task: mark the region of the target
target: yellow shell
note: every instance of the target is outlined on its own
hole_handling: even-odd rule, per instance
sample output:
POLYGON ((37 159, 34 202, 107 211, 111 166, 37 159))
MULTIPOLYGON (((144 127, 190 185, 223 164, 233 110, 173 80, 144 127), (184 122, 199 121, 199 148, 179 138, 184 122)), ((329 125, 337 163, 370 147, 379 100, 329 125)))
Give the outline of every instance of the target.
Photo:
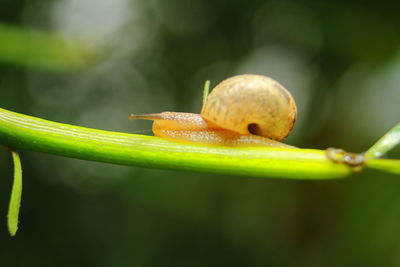
POLYGON ((217 125, 222 128, 234 131, 241 134, 253 134, 279 141, 285 138, 292 131, 297 115, 297 108, 294 100, 291 94, 280 84, 276 81, 268 77, 260 75, 238 75, 227 79, 218 84, 209 95, 206 102, 202 108, 201 115, 204 119, 217 125))

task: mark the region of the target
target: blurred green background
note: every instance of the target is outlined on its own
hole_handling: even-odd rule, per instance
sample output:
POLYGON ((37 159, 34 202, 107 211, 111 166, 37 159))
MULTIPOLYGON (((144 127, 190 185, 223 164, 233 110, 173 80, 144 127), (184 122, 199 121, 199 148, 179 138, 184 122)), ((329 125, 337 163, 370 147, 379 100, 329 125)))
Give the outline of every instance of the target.
MULTIPOLYGON (((154 0, 37 0, 21 1, 2 0, 0 4, 0 107, 55 121, 109 130, 151 135, 149 122, 127 121, 128 114, 168 111, 199 112, 203 82, 209 78, 213 86, 226 77, 244 73, 265 74, 278 80, 294 94, 299 108, 299 121, 287 142, 297 146, 323 149, 333 146, 356 152, 365 150, 399 121, 400 81, 400 5, 390 1, 355 1, 337 2, 306 0, 302 1, 154 0)), ((6 230, 6 213, 11 186, 12 164, 9 153, 3 149, 0 153, 0 266, 394 266, 400 266, 400 177, 369 171, 347 179, 318 182, 250 178, 137 168, 89 162, 21 150, 24 178, 20 228, 15 238, 10 238, 6 230)), ((400 150, 396 149, 390 156, 400 158, 400 150)))

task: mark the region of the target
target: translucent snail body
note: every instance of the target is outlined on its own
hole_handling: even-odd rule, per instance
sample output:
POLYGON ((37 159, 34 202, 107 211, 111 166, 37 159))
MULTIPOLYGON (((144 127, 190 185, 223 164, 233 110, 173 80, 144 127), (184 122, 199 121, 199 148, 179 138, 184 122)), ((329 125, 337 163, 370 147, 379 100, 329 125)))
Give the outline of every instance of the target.
POLYGON ((291 147, 288 145, 278 142, 286 137, 291 131, 296 120, 297 112, 296 105, 291 95, 284 87, 274 80, 265 76, 257 75, 238 75, 225 80, 216 86, 207 98, 200 114, 173 112, 164 112, 155 114, 131 115, 129 119, 148 119, 154 121, 152 128, 154 135, 165 138, 188 142, 216 145, 236 146, 240 145, 259 146, 291 147))

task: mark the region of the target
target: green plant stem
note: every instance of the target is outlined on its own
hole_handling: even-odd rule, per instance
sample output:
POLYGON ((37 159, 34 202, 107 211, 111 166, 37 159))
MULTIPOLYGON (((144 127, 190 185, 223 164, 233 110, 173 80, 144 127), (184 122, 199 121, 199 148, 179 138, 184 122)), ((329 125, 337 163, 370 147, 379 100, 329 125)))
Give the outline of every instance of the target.
POLYGON ((119 164, 145 167, 193 171, 263 177, 268 177, 300 179, 327 179, 345 177, 352 173, 352 169, 346 165, 336 164, 326 158, 325 151, 312 149, 298 149, 254 147, 223 147, 189 144, 165 140, 157 137, 122 133, 98 130, 53 122, 5 110, 0 108, 0 143, 15 148, 31 150, 82 159, 119 164))
POLYGON ((370 148, 366 151, 364 155, 367 160, 370 159, 381 157, 400 143, 400 123, 399 123, 391 129, 382 137, 370 148))
POLYGON ((89 48, 87 44, 78 40, 72 43, 66 42, 62 36, 31 29, 27 29, 0 23, 0 61, 31 67, 38 67, 53 70, 66 71, 82 69, 93 63, 97 56, 98 52, 95 52, 93 47, 89 48))
POLYGON ((365 167, 369 168, 383 171, 388 172, 395 174, 400 175, 400 160, 386 159, 372 159, 365 162, 365 167))

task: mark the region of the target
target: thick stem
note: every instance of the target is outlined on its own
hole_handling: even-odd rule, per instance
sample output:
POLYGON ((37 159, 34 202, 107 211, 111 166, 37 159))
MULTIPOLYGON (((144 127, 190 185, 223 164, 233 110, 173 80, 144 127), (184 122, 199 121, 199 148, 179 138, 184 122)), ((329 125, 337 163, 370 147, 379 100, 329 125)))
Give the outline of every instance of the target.
POLYGON ((197 145, 174 142, 155 137, 98 130, 53 122, 0 109, 0 143, 15 148, 31 150, 82 159, 119 164, 156 168, 183 170, 250 176, 301 179, 325 179, 345 177, 352 173, 351 167, 340 164, 336 164, 326 158, 325 151, 312 149, 269 148, 259 147, 230 147, 197 145))

